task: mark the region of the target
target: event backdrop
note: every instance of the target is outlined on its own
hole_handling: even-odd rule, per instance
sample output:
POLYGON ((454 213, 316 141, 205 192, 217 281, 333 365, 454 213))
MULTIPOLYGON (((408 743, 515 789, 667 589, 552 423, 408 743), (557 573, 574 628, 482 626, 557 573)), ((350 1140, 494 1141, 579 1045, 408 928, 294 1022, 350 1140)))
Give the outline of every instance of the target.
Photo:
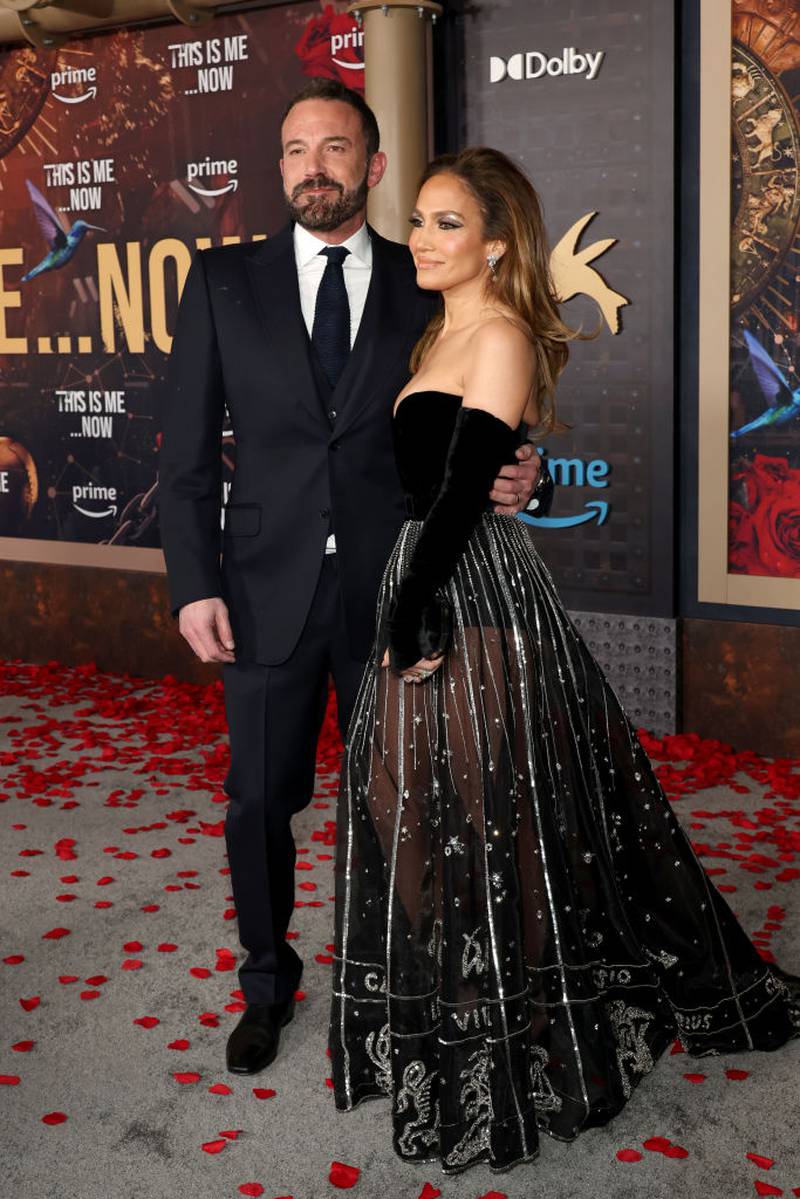
POLYGON ((700 15, 699 192, 697 386, 697 597, 698 603, 771 610, 773 620, 791 620, 800 607, 800 349, 798 322, 800 283, 800 0, 701 0, 700 15))
MULTIPOLYGON (((494 145, 522 163, 542 197, 551 244, 556 245, 577 224, 577 248, 608 283, 602 331, 596 340, 573 344, 571 359, 558 390, 558 412, 574 429, 544 442, 558 486, 550 527, 531 531, 570 609, 671 618, 674 614, 673 511, 673 146, 674 8, 663 0, 574 0, 567 6, 559 0, 502 0, 497 4, 463 5, 466 141, 494 145), (612 332, 613 290, 629 301, 619 311, 619 332, 612 332)), ((561 310, 568 323, 594 330, 600 317, 595 303, 579 295, 561 310)))
POLYGON ((775 37, 800 25, 800 0, 790 0, 761 14, 754 3, 734 5, 731 91, 733 144, 731 194, 729 497, 728 569, 731 573, 800 579, 800 392, 798 328, 800 305, 800 43, 796 37, 775 37))
MULTIPOLYGON (((153 496, 157 470, 157 396, 164 375, 179 294, 195 247, 263 237, 281 227, 286 220, 277 165, 279 119, 286 102, 310 74, 333 76, 358 89, 363 86, 362 34, 340 5, 307 2, 216 18, 200 32, 172 24, 75 40, 56 53, 26 48, 0 52, 0 538, 158 547, 153 496)), ((227 437, 221 449, 229 471, 235 466, 235 448, 227 437)))

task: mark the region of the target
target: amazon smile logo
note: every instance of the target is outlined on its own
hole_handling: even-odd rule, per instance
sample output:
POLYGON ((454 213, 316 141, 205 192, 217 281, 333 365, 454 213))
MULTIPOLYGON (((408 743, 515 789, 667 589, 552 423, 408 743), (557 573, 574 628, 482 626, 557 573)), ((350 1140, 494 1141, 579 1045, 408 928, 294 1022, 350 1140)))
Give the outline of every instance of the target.
POLYGON ((115 516, 118 509, 116 488, 91 483, 82 485, 73 485, 72 490, 72 497, 73 507, 84 516, 95 519, 100 519, 110 516, 115 516), (100 509, 84 506, 89 504, 100 504, 100 509))
POLYGON ((237 159, 225 160, 212 160, 208 156, 201 161, 187 163, 187 169, 186 173, 187 185, 195 194, 206 197, 216 197, 231 192, 235 192, 238 187, 238 163, 237 159), (222 176, 228 176, 227 183, 212 186, 222 176))
MULTIPOLYGON (((597 458, 587 461, 577 458, 552 458, 547 455, 547 462, 555 484, 560 487, 576 486, 581 487, 604 488, 609 486, 610 462, 597 458)), ((573 515, 554 517, 538 517, 524 512, 520 514, 520 519, 533 526, 547 528, 567 528, 594 521, 599 525, 604 524, 612 507, 607 500, 591 499, 584 503, 583 510, 573 515)), ((543 447, 537 447, 537 452, 544 455, 543 447)))
POLYGON ((336 57, 344 50, 354 50, 363 48, 364 38, 363 30, 355 29, 349 32, 331 34, 331 58, 336 65, 347 70, 364 70, 364 60, 353 60, 336 57))
POLYGON ((76 68, 68 67, 61 70, 52 72, 50 77, 51 93, 55 99, 64 104, 71 105, 79 104, 97 96, 97 71, 95 67, 85 68, 76 68), (76 95, 61 95, 57 89, 65 85, 72 86, 76 85, 83 86, 89 85, 87 90, 76 95))

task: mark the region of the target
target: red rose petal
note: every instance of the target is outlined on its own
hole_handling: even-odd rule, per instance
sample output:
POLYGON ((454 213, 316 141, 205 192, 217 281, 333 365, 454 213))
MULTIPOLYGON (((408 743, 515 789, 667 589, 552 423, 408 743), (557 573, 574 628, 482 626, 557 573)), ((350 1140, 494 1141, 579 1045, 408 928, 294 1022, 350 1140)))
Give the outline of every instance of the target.
POLYGON ((251 1182, 242 1184, 238 1188, 239 1192, 245 1196, 258 1197, 264 1194, 264 1188, 259 1182, 251 1182))
POLYGON ((11 1045, 12 1050, 19 1052, 27 1052, 33 1049, 36 1043, 34 1040, 22 1040, 11 1045))
POLYGON ((241 1133, 241 1129, 233 1129, 231 1130, 220 1130, 219 1135, 230 1140, 236 1140, 241 1133))
POLYGON ((28 998, 20 998, 19 1003, 25 1011, 30 1011, 38 1007, 41 1001, 40 996, 35 996, 28 998))
POLYGON ((419 1199, 439 1199, 442 1193, 440 1189, 436 1188, 433 1184, 426 1182, 418 1198, 419 1199))
POLYGON ((348 1189, 354 1186, 357 1182, 360 1176, 360 1168, 352 1166, 336 1161, 331 1163, 329 1175, 329 1180, 331 1184, 341 1189, 348 1189))
POLYGON ((671 1144, 662 1151, 665 1157, 684 1159, 689 1156, 688 1150, 676 1144, 671 1144))
POLYGON ((634 1162, 642 1160, 643 1155, 639 1151, 632 1149, 625 1148, 617 1151, 616 1156, 617 1159, 624 1162, 634 1162))
POLYGON ((201 1075, 195 1072, 173 1072, 173 1076, 178 1083, 185 1084, 191 1084, 200 1081, 201 1075))
POLYGON ((129 953, 139 953, 144 947, 141 942, 135 940, 124 943, 123 948, 124 952, 129 953))
POLYGON ((178 1039, 168 1043, 167 1048, 174 1050, 182 1051, 187 1050, 190 1046, 189 1040, 185 1039, 178 1039))
POLYGON ((225 1147, 228 1142, 224 1139, 215 1140, 203 1143, 201 1147, 204 1152, 211 1154, 216 1154, 221 1152, 225 1147))
POLYGON ((55 1125, 60 1124, 66 1121, 68 1117, 65 1113, 58 1111, 54 1111, 49 1113, 48 1113, 41 1118, 41 1121, 49 1125, 55 1125))
POLYGON ((687 1080, 693 1083, 701 1083, 706 1081, 707 1075, 700 1073, 684 1073, 683 1077, 687 1080))
POLYGON ((25 960, 24 955, 20 954, 8 955, 2 959, 5 964, 14 965, 19 964, 25 960))
POLYGON ((749 1071, 730 1068, 725 1070, 725 1073, 728 1078, 732 1080, 741 1080, 749 1077, 749 1071))
POLYGON ((771 1195, 783 1195, 784 1193, 782 1189, 776 1186, 767 1183, 760 1180, 755 1180, 754 1185, 757 1193, 762 1196, 771 1195))
POLYGON ((56 927, 41 935, 43 939, 58 939, 70 935, 71 930, 61 927, 56 927))
POLYGON ((133 1019, 133 1023, 139 1025, 144 1028, 149 1029, 154 1027, 161 1022, 158 1018, 151 1016, 146 1016, 144 1017, 133 1019))
POLYGON ((643 1142, 643 1147, 648 1150, 656 1152, 664 1152, 671 1144, 670 1139, 658 1136, 654 1136, 643 1142))
POLYGON ((259 1099, 267 1099, 275 1096, 276 1092, 274 1089, 266 1088, 253 1088, 253 1094, 259 1099))
POLYGON ((216 1083, 208 1088, 209 1093, 221 1095, 228 1095, 232 1094, 232 1089, 224 1083, 216 1083))
POLYGON ((480 1197, 480 1199, 507 1199, 506 1193, 492 1190, 494 1191, 487 1192, 487 1193, 480 1197))
POLYGON ((200 967, 193 967, 189 969, 189 974, 196 978, 205 979, 211 977, 211 971, 206 968, 200 967))
POLYGON ((747 1159, 748 1159, 758 1166, 766 1170, 770 1169, 774 1164, 774 1159, 769 1158, 749 1151, 746 1155, 747 1159))
POLYGON ((0 1085, 7 1085, 14 1086, 20 1084, 20 1077, 15 1075, 5 1074, 0 1074, 0 1085))

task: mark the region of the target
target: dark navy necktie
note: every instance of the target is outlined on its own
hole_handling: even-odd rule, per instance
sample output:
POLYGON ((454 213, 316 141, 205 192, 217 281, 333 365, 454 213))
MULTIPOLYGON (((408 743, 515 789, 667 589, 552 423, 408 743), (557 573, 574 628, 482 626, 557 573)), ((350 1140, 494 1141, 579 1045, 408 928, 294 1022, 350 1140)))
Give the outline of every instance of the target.
POLYGON ((343 274, 343 263, 350 251, 339 245, 323 249, 320 254, 328 259, 317 293, 311 340, 329 383, 333 389, 338 382, 350 352, 350 307, 343 274))

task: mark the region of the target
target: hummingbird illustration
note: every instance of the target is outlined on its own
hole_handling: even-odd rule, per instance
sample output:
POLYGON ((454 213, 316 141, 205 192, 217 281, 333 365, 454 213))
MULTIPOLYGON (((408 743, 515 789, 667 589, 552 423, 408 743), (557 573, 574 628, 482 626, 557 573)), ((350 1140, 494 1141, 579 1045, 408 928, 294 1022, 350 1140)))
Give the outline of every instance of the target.
POLYGON ((760 415, 731 433, 731 438, 737 438, 757 428, 784 424, 796 416, 800 416, 800 387, 793 389, 779 366, 773 362, 766 350, 749 331, 745 330, 744 335, 752 366, 764 398, 767 402, 768 406, 760 415))
POLYGON ((65 232, 55 212, 47 200, 29 180, 25 180, 39 227, 50 249, 46 257, 22 277, 21 281, 25 282, 46 271, 62 267, 72 258, 86 234, 89 230, 106 231, 100 227, 92 225, 81 219, 75 221, 69 231, 65 232))

